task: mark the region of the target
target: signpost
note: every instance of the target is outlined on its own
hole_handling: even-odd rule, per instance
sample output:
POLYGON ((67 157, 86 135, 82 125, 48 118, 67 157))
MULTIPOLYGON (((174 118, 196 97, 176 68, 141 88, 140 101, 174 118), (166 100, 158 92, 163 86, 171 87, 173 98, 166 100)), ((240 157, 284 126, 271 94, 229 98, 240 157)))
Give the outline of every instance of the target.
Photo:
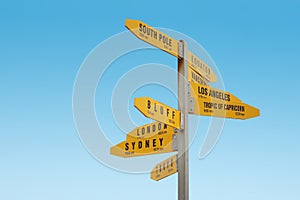
POLYGON ((151 179, 158 181, 171 175, 176 173, 177 171, 177 155, 175 155, 159 163, 155 166, 151 172, 151 179))
POLYGON ((171 152, 177 152, 177 154, 158 164, 154 168, 151 173, 151 179, 158 181, 172 174, 178 172, 178 200, 189 200, 189 183, 188 140, 188 114, 192 114, 217 117, 221 117, 239 119, 246 119, 259 116, 260 112, 258 109, 244 103, 233 94, 210 87, 210 82, 216 82, 217 78, 215 74, 209 66, 188 50, 187 42, 181 40, 179 41, 156 29, 140 21, 127 19, 126 26, 135 36, 144 41, 178 58, 178 110, 168 106, 149 97, 134 98, 134 106, 147 117, 157 121, 136 128, 126 135, 126 140, 110 148, 110 153, 113 155, 126 158, 131 157, 171 152))
POLYGON ((178 107, 181 108, 183 122, 182 123, 182 129, 178 133, 178 163, 177 161, 178 167, 178 200, 189 200, 189 169, 188 154, 189 156, 188 147, 188 103, 187 105, 188 99, 188 95, 189 85, 187 81, 188 68, 187 55, 188 52, 187 47, 187 43, 184 41, 180 41, 180 48, 179 50, 180 58, 178 58, 178 107))
POLYGON ((153 99, 148 97, 142 97, 140 98, 135 98, 134 101, 134 106, 142 113, 147 117, 166 124, 176 128, 180 130, 180 111, 177 110, 153 99))

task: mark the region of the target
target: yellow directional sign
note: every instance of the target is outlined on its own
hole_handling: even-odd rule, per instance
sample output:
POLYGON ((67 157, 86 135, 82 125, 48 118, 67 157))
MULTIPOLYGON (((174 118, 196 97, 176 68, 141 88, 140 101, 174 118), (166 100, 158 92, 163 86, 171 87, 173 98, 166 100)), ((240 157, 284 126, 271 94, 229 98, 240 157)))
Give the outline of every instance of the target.
POLYGON ((205 79, 196 72, 191 68, 188 68, 188 80, 189 82, 193 82, 208 86, 209 85, 207 80, 205 79))
MULTIPOLYGON (((138 20, 126 19, 125 24, 126 28, 127 28, 138 38, 164 51, 178 58, 179 56, 178 51, 179 53, 178 41, 166 34, 154 28, 143 22, 138 20)), ((209 81, 213 82, 217 82, 217 78, 215 74, 211 68, 199 58, 192 53, 193 52, 188 51, 188 65, 199 74, 209 81)))
POLYGON ((146 42, 175 56, 178 57, 178 41, 169 36, 162 32, 157 30, 141 21, 138 20, 126 19, 125 26, 137 37, 142 40, 146 42))
POLYGON ((177 150, 173 148, 175 144, 172 143, 176 141, 176 134, 165 134, 161 135, 156 135, 152 137, 148 138, 129 138, 129 139, 118 144, 110 148, 110 154, 117 156, 126 158, 128 157, 143 156, 153 154, 165 153, 170 152, 176 151, 177 150))
POLYGON ((191 114, 195 114, 207 116, 211 116, 228 118, 241 119, 246 119, 256 117, 260 115, 260 113, 259 109, 253 107, 247 104, 239 102, 227 102, 222 100, 209 98, 205 99, 200 97, 201 98, 196 98, 194 105, 191 105, 189 113, 191 114))
POLYGON ((175 155, 163 161, 155 166, 151 172, 151 179, 158 181, 173 174, 177 172, 177 155, 175 155))
POLYGON ((170 134, 174 134, 174 128, 163 123, 159 122, 153 122, 155 123, 148 124, 138 127, 134 129, 129 133, 127 134, 126 139, 127 140, 133 139, 134 138, 138 139, 143 138, 148 138, 152 137, 156 135, 170 134))
POLYGON ((153 99, 148 97, 143 97, 139 98, 135 98, 134 101, 134 106, 147 117, 166 124, 181 130, 180 123, 180 111, 177 110, 164 104, 153 99))
POLYGON ((199 58, 192 53, 193 52, 188 51, 188 63, 189 67, 190 67, 204 77, 209 81, 212 82, 216 82, 217 80, 217 78, 215 74, 211 68, 199 58))
POLYGON ((227 102, 243 102, 238 98, 236 97, 232 94, 228 92, 222 91, 211 87, 196 83, 192 82, 190 82, 192 91, 191 90, 191 95, 193 98, 195 94, 197 98, 209 99, 207 98, 210 98, 220 100, 227 102))

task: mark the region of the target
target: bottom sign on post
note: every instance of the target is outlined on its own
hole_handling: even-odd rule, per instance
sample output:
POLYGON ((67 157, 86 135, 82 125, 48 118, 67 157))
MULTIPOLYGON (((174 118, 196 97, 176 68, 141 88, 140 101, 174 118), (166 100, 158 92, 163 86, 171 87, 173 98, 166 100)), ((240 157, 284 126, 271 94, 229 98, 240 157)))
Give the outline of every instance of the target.
POLYGON ((177 155, 175 155, 161 162, 155 166, 151 172, 151 179, 158 181, 171 175, 177 172, 178 171, 177 164, 177 155))

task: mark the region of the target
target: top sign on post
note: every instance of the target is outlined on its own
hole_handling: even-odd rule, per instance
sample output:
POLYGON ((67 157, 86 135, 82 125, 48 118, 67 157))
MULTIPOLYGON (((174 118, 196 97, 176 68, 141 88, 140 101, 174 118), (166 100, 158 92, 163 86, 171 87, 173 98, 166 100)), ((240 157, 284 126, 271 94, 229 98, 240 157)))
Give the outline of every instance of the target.
MULTIPOLYGON (((179 41, 162 32, 148 25, 143 22, 138 20, 126 19, 125 24, 126 28, 128 28, 135 36, 144 41, 170 54, 178 58, 179 56, 178 52, 179 52, 178 42, 179 41)), ((206 79, 211 82, 216 82, 217 78, 215 74, 211 68, 199 58, 192 53, 193 52, 188 51, 188 66, 191 68, 200 75, 206 79)))
POLYGON ((154 46, 167 52, 176 57, 178 57, 178 41, 174 39, 160 31, 159 31, 144 23, 138 20, 136 20, 126 19, 125 25, 135 36, 144 41, 154 46))

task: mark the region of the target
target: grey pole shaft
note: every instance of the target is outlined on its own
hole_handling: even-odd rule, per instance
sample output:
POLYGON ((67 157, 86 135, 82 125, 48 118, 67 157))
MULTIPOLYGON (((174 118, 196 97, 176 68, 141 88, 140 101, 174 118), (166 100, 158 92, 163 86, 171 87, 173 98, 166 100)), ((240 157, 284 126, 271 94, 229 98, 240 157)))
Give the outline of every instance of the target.
POLYGON ((179 43, 179 47, 178 70, 178 107, 182 113, 181 120, 181 129, 178 134, 178 200, 189 200, 189 177, 188 154, 188 86, 189 88, 187 78, 188 74, 187 47, 187 42, 180 40, 179 43))

